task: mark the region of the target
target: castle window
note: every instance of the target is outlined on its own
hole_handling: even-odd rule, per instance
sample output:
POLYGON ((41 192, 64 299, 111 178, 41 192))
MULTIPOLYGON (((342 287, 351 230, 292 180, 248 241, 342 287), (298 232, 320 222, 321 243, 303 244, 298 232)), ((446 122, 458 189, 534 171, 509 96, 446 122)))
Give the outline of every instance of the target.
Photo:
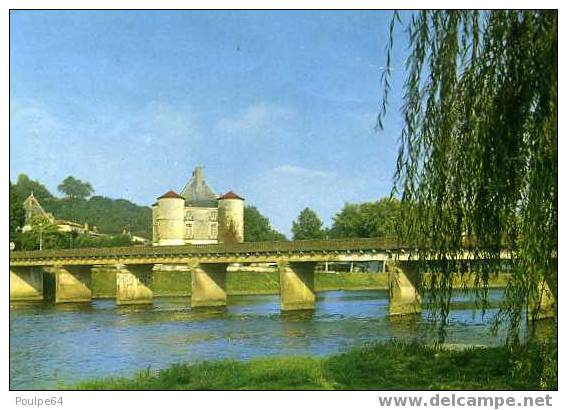
POLYGON ((186 230, 185 234, 186 238, 191 239, 193 238, 193 225, 189 223, 190 224, 186 224, 186 230))
POLYGON ((218 227, 216 223, 214 223, 210 225, 210 238, 212 239, 216 239, 218 236, 218 227))
POLYGON ((210 216, 210 221, 215 222, 216 222, 218 217, 218 213, 215 209, 215 211, 211 211, 210 216))
POLYGON ((191 211, 187 211, 185 215, 185 219, 191 221, 195 220, 193 219, 193 215, 191 211))

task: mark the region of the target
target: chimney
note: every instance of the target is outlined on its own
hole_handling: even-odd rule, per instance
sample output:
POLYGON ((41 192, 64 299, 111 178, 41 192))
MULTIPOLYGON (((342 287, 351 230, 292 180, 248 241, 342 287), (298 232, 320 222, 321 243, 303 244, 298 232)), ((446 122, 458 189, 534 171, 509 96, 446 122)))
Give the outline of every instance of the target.
POLYGON ((193 172, 193 177, 197 186, 201 185, 203 182, 203 176, 202 167, 200 166, 196 166, 193 172))

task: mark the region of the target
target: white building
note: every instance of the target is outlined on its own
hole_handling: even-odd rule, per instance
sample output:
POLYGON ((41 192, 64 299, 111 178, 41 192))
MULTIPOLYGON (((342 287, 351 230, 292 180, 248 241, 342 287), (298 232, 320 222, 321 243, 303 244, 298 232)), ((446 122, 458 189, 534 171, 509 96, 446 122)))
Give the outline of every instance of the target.
POLYGON ((219 197, 215 193, 204 179, 201 167, 196 167, 190 180, 179 194, 172 190, 159 197, 157 202, 152 205, 153 233, 153 245, 164 245, 207 244, 234 242, 242 242, 244 237, 244 199, 231 191, 219 197))

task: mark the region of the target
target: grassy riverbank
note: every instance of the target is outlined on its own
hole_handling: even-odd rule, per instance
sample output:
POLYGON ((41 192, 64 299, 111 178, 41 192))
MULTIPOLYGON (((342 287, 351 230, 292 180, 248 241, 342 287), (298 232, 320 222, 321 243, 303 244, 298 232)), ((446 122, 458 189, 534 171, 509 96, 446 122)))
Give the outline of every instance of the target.
POLYGON ((389 342, 371 345, 328 357, 294 357, 264 358, 247 361, 221 360, 191 364, 177 364, 160 371, 145 370, 130 378, 110 378, 86 381, 66 388, 94 390, 166 390, 175 389, 198 390, 298 390, 303 389, 314 390, 437 390, 441 389, 458 390, 518 390, 555 389, 557 385, 556 347, 542 344, 532 344, 514 357, 505 347, 489 348, 472 348, 460 351, 436 348, 422 345, 389 342))
MULTIPOLYGON (((316 291, 343 290, 388 290, 387 274, 382 272, 316 272, 314 277, 316 291)), ((238 272, 228 272, 227 277, 227 294, 232 295, 276 294, 280 292, 279 276, 278 272, 259 272, 242 271, 238 272)), ((187 296, 191 294, 191 273, 182 271, 161 271, 155 273, 152 287, 155 296, 187 296)), ((116 281, 114 272, 102 269, 94 270, 92 280, 93 296, 97 298, 114 297, 116 292, 116 281)), ((507 275, 501 275, 490 279, 489 286, 494 287, 502 287, 506 285, 507 275)), ((455 288, 462 288, 465 284, 471 288, 474 283, 474 278, 470 276, 463 279, 455 277, 455 288)))
MULTIPOLYGON (((358 272, 348 273, 333 273, 315 272, 315 287, 317 291, 336 290, 387 289, 387 275, 383 273, 362 273, 358 272)), ((227 277, 227 294, 232 295, 275 294, 280 293, 279 272, 256 272, 242 271, 240 272, 228 272, 227 277)), ((180 271, 161 271, 154 273, 152 288, 155 296, 187 296, 191 294, 191 273, 180 271)), ((116 284, 115 273, 107 270, 93 271, 93 296, 101 298, 114 297, 116 292, 116 284)))

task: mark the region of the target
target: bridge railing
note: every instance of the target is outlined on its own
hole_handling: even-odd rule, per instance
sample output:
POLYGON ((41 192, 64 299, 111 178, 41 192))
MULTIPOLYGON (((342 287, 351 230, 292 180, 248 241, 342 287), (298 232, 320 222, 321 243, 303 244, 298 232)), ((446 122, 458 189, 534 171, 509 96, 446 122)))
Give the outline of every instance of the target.
POLYGON ((35 259, 97 257, 151 256, 186 255, 225 254, 284 253, 310 252, 325 251, 331 252, 340 251, 389 251, 403 248, 395 237, 383 237, 381 238, 364 238, 342 239, 284 241, 270 242, 250 242, 227 244, 190 245, 166 246, 137 246, 102 248, 88 248, 66 249, 34 251, 10 251, 10 260, 29 259, 35 259))

